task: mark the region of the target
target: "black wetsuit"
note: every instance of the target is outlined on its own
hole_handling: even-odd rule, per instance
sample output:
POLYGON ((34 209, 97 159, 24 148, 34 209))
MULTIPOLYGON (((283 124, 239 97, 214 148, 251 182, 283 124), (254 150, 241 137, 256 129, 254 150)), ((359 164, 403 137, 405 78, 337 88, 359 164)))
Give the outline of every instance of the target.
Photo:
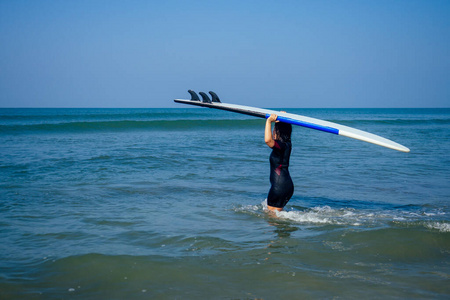
POLYGON ((290 156, 292 147, 290 142, 287 143, 276 140, 270 156, 270 177, 271 187, 267 199, 268 205, 273 207, 282 208, 285 206, 292 196, 294 191, 294 186, 288 169, 290 156))

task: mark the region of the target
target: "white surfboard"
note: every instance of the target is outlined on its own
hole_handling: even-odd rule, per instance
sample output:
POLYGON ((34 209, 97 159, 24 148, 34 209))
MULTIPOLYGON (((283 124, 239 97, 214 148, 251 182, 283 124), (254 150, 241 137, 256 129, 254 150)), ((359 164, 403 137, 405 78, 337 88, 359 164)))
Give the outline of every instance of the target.
POLYGON ((331 133, 367 142, 403 152, 408 152, 411 150, 404 146, 390 140, 371 133, 335 123, 318 119, 295 114, 287 113, 266 109, 248 106, 225 103, 222 103, 214 92, 210 92, 213 100, 211 101, 205 93, 200 93, 203 99, 201 102, 196 93, 190 90, 189 92, 192 98, 191 100, 183 99, 174 99, 175 102, 180 103, 217 109, 229 111, 253 116, 263 118, 267 118, 272 114, 276 114, 278 117, 278 121, 331 133))

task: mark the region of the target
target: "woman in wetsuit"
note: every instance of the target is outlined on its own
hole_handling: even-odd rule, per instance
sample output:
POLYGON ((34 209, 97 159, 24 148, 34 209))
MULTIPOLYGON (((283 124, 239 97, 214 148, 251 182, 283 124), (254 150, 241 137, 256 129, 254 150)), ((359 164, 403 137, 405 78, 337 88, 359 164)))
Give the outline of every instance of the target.
POLYGON ((276 114, 272 114, 266 121, 265 130, 265 142, 272 150, 270 157, 270 179, 271 187, 269 191, 267 199, 268 209, 272 211, 281 211, 293 195, 294 190, 294 186, 288 170, 291 151, 292 147, 291 142, 291 136, 292 128, 291 124, 276 122, 277 116, 276 114), (271 123, 275 122, 273 133, 271 123))

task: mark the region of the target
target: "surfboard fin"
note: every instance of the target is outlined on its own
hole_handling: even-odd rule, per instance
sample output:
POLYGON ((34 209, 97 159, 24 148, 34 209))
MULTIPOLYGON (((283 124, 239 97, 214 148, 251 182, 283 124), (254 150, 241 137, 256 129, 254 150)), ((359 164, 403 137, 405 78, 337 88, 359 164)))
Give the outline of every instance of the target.
POLYGON ((189 92, 191 96, 191 100, 194 101, 200 101, 200 100, 197 94, 192 90, 188 90, 188 92, 189 92))
POLYGON ((209 91, 209 93, 212 97, 212 102, 214 102, 221 103, 221 102, 218 96, 215 92, 211 91, 209 91))
POLYGON ((199 92, 199 93, 202 97, 204 103, 211 103, 211 101, 207 94, 203 92, 199 92))

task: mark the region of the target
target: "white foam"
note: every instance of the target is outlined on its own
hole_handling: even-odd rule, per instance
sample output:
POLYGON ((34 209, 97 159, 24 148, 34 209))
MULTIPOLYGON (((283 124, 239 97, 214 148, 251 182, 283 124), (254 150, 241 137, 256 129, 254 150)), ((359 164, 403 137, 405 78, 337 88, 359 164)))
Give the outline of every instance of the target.
MULTIPOLYGON (((322 225, 328 224, 333 225, 347 225, 360 226, 368 219, 377 218, 376 214, 370 213, 358 212, 353 209, 349 208, 334 209, 329 206, 318 206, 302 211, 292 209, 290 210, 284 210, 280 212, 276 211, 274 213, 279 218, 301 224, 322 225)), ((235 208, 234 211, 256 214, 268 212, 267 200, 264 200, 260 205, 249 205, 235 208)))
MULTIPOLYGON (((391 222, 397 223, 401 226, 408 226, 419 222, 427 228, 444 232, 450 232, 450 223, 438 221, 435 222, 424 220, 436 214, 436 212, 415 212, 399 210, 359 210, 352 208, 333 208, 327 205, 322 206, 318 206, 302 210, 297 210, 293 208, 289 209, 289 206, 284 210, 280 212, 276 211, 274 213, 278 218, 300 224, 323 225, 371 226, 385 226, 391 222)), ((235 208, 235 211, 254 214, 265 217, 268 210, 266 199, 260 205, 248 205, 235 208)))
POLYGON ((450 232, 450 223, 436 222, 430 222, 432 223, 428 223, 424 226, 427 227, 425 228, 438 230, 441 232, 450 232))
POLYGON ((296 211, 283 211, 279 212, 276 212, 277 217, 279 217, 285 219, 291 220, 298 223, 322 224, 330 224, 334 222, 329 218, 327 216, 323 215, 319 212, 311 211, 306 212, 296 211))
POLYGON ((258 212, 262 210, 264 210, 263 211, 267 209, 267 203, 264 208, 263 202, 261 205, 248 205, 240 207, 236 207, 235 206, 234 211, 241 212, 258 212))

